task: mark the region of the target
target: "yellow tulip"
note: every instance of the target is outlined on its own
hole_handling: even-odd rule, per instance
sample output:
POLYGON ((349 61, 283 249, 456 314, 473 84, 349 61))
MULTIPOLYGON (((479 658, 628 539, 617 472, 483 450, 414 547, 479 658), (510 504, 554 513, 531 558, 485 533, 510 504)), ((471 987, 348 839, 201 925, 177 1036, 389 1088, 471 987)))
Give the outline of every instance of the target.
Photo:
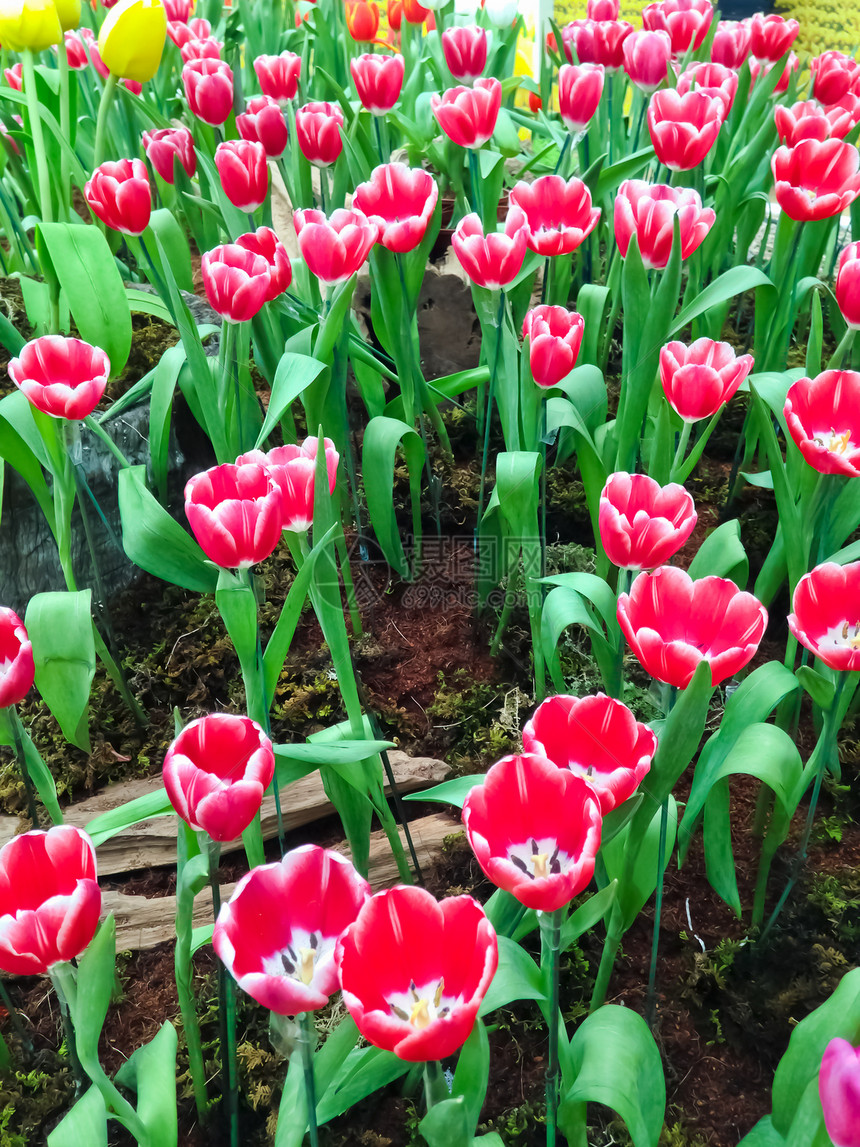
POLYGON ((0 44, 17 52, 26 49, 38 52, 58 43, 63 39, 63 34, 54 0, 0 0, 0 44))
POLYGON ((80 22, 81 10, 81 0, 54 0, 55 5, 62 30, 65 31, 77 28, 80 22))
POLYGON ((99 52, 105 65, 115 76, 140 82, 148 81, 154 76, 160 64, 166 37, 167 20, 162 0, 121 0, 110 12, 101 27, 98 43, 99 52))

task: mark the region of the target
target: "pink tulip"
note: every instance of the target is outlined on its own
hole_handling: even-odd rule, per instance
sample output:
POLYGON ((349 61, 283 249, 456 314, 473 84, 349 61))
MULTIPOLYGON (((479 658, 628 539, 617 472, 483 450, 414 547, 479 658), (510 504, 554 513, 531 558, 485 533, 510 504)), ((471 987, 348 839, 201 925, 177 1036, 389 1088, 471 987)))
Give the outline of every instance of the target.
POLYGON ((580 64, 594 64, 603 65, 608 72, 617 72, 624 67, 623 45, 625 40, 633 31, 633 26, 625 21, 615 21, 586 19, 570 21, 562 30, 563 48, 569 63, 574 63, 573 53, 576 53, 576 61, 580 64))
POLYGON ((660 352, 660 377, 664 392, 670 405, 683 420, 690 423, 713 416, 735 393, 752 370, 754 359, 749 353, 738 357, 730 344, 703 337, 688 346, 678 341, 669 342, 660 352))
POLYGON ((738 76, 732 69, 713 63, 698 63, 689 66, 678 78, 677 91, 682 96, 693 90, 700 92, 712 98, 721 100, 723 106, 723 119, 727 117, 732 107, 738 86, 738 76))
POLYGON ((232 71, 225 61, 210 59, 197 59, 185 64, 182 70, 182 80, 189 107, 193 115, 210 125, 217 126, 224 123, 232 112, 234 91, 232 71))
POLYGON ((580 132, 585 130, 592 119, 599 105, 603 89, 605 69, 602 64, 583 64, 577 65, 565 64, 560 67, 558 75, 558 93, 559 113, 563 121, 571 132, 580 132))
POLYGON ((750 18, 751 53, 759 60, 774 64, 783 57, 791 48, 798 34, 800 24, 794 19, 786 19, 780 15, 757 13, 750 18))
POLYGON ((668 263, 673 239, 675 215, 679 217, 683 260, 688 258, 703 242, 716 218, 712 208, 703 209, 698 192, 685 188, 673 188, 666 185, 652 185, 640 180, 628 180, 621 184, 615 201, 614 218, 615 235, 622 257, 626 257, 632 234, 636 234, 643 263, 646 268, 664 268, 668 263))
POLYGON ((725 108, 721 99, 715 99, 699 91, 691 91, 684 95, 678 90, 669 88, 653 93, 648 106, 647 121, 653 145, 659 161, 674 171, 689 170, 699 165, 711 149, 716 140, 725 117, 725 108))
POLYGON ((669 62, 672 55, 671 42, 668 32, 641 30, 634 32, 625 39, 623 46, 624 68, 632 83, 642 91, 649 94, 653 92, 666 81, 669 62))
POLYGON ((652 3, 643 8, 642 14, 644 27, 651 31, 666 31, 670 35, 673 53, 682 57, 691 47, 696 48, 701 46, 709 31, 713 15, 713 6, 709 0, 663 0, 659 3, 652 3))
POLYGON ((260 95, 247 101, 244 112, 236 116, 236 125, 242 140, 257 142, 262 145, 268 158, 279 158, 286 148, 288 140, 287 126, 281 107, 277 101, 268 96, 260 95))
POLYGON ((217 145, 214 159, 224 192, 231 203, 241 211, 250 214, 257 210, 265 200, 268 193, 268 171, 265 149, 261 143, 242 139, 223 142, 217 145))
POLYGON ((443 31, 441 39, 446 63, 451 74, 456 81, 463 84, 470 84, 482 74, 487 62, 488 44, 486 30, 476 25, 469 26, 456 26, 443 31))
POLYGON ((296 111, 296 140, 304 158, 317 167, 324 168, 332 165, 340 155, 343 147, 341 132, 343 125, 343 113, 338 105, 327 102, 316 101, 304 105, 296 111))
POLYGON ((810 68, 813 78, 813 97, 825 106, 836 103, 848 94, 860 94, 860 64, 854 57, 848 56, 837 50, 830 50, 822 53, 811 61, 810 68))
POLYGON ((591 194, 583 181, 575 177, 566 182, 560 175, 545 175, 530 183, 523 181, 517 183, 510 192, 510 204, 522 209, 526 217, 527 245, 529 249, 543 256, 569 254, 581 245, 597 224, 601 209, 592 207, 591 194))
POLYGON ((822 142, 829 138, 843 139, 855 125, 860 114, 860 101, 855 97, 842 97, 846 101, 856 101, 857 111, 843 103, 835 103, 825 110, 816 100, 800 101, 790 106, 777 105, 774 110, 774 118, 780 140, 790 149, 805 139, 822 142))
POLYGON ((323 212, 313 209, 296 210, 293 219, 300 251, 310 271, 328 285, 346 281, 361 268, 378 237, 378 227, 358 210, 336 209, 328 218, 323 212))
POLYGON ((664 564, 681 549, 691 536, 698 520, 692 496, 678 482, 662 486, 646 475, 615 472, 609 476, 600 497, 598 523, 601 542, 610 562, 621 569, 648 570, 664 564))
POLYGON ((264 560, 273 553, 280 539, 284 514, 281 490, 260 464, 222 464, 193 476, 185 485, 185 511, 193 533, 207 557, 222 568, 247 568, 264 560))
POLYGON ((495 129, 501 105, 502 89, 499 80, 495 78, 478 78, 472 88, 460 86, 447 90, 440 96, 433 94, 431 98, 431 107, 436 118, 446 135, 457 145, 469 149, 478 149, 490 139, 495 129))
POLYGON ((179 49, 183 65, 195 60, 206 59, 220 60, 223 47, 223 43, 210 37, 202 39, 192 37, 184 42, 179 49))
POLYGON ((267 300, 271 285, 270 269, 266 258, 239 244, 227 244, 215 248, 202 256, 201 271, 205 292, 210 305, 228 322, 248 322, 262 307, 267 300))
MULTIPOLYGON (((252 464, 261 465, 281 491, 283 504, 283 518, 282 529, 295 533, 305 532, 313 524, 315 478, 319 439, 311 435, 300 445, 289 444, 274 448, 267 453, 257 450, 251 451, 237 459, 237 465, 252 464)), ((330 495, 335 492, 339 455, 331 439, 325 438, 324 443, 326 466, 330 495)))
POLYGON ((522 266, 525 256, 528 232, 525 213, 516 205, 509 207, 503 232, 492 231, 485 235, 482 223, 478 215, 474 213, 468 215, 459 222, 452 237, 452 245, 460 264, 474 283, 486 289, 495 290, 507 285, 516 277, 522 266))
POLYGON ((523 338, 529 337, 529 352, 530 368, 533 379, 538 386, 548 388, 558 385, 574 368, 583 337, 584 323, 582 316, 563 307, 542 304, 527 311, 523 326, 523 338))
POLYGON ((102 163, 85 184, 84 195, 94 213, 108 228, 130 235, 140 235, 149 224, 152 206, 151 193, 148 174, 145 164, 139 159, 122 159, 102 163))
POLYGON ((748 20, 730 21, 719 21, 711 46, 711 61, 738 72, 750 53, 750 34, 748 20))
POLYGON ((191 17, 194 6, 194 0, 163 0, 163 4, 168 21, 187 23, 191 17))
POLYGON ((792 613, 787 617, 789 628, 800 644, 809 650, 832 670, 853 672, 860 670, 860 617, 857 612, 860 599, 860 561, 842 566, 834 562, 827 562, 817 566, 799 580, 793 596, 792 613))
POLYGON ((840 255, 835 288, 835 294, 840 311, 848 326, 854 329, 860 329, 860 240, 846 246, 840 255))
POLYGON ((813 379, 805 377, 792 384, 787 393, 784 414, 789 432, 808 464, 821 473, 835 473, 855 477, 860 476, 860 373, 849 370, 825 370, 813 379))
POLYGON ((271 302, 289 288, 292 280, 292 269, 288 253, 276 234, 271 228, 263 226, 253 232, 245 233, 237 238, 236 245, 256 255, 262 256, 268 263, 270 280, 266 298, 266 302, 271 302))
POLYGON ((103 395, 110 373, 110 362, 104 351, 81 340, 57 335, 46 335, 26 343, 17 357, 10 361, 7 368, 9 377, 35 407, 47 414, 72 420, 83 419, 92 413, 103 395))
POLYGON ((856 147, 838 139, 817 140, 805 139, 792 148, 782 147, 777 149, 772 157, 771 164, 775 182, 775 196, 780 207, 793 219, 801 221, 820 220, 841 214, 860 193, 860 153, 856 147))
POLYGON ((4 69, 4 76, 9 87, 13 90, 18 92, 22 91, 23 81, 23 67, 22 63, 18 62, 9 67, 4 69))
POLYGON ((822 1059, 819 1077, 819 1093, 823 1111, 826 1130, 835 1147, 860 1147, 860 1048, 856 1049, 845 1039, 835 1038, 828 1043, 822 1059))
POLYGON ((142 138, 147 157, 158 175, 168 183, 173 184, 175 176, 174 160, 179 161, 190 179, 196 172, 196 156, 192 134, 186 127, 181 127, 144 131, 142 138))
POLYGON ((273 780, 275 762, 272 744, 260 726, 247 717, 218 712, 187 723, 168 748, 163 765, 163 781, 170 801, 179 816, 196 831, 204 831, 215 841, 223 843, 237 839, 250 824, 260 808, 264 793, 273 780))
POLYGON ((403 83, 405 66, 402 55, 364 54, 350 60, 350 70, 359 100, 364 108, 374 115, 385 115, 392 109, 399 99, 403 83))
POLYGON ((587 0, 587 15, 588 19, 601 21, 617 21, 619 17, 620 4, 618 0, 587 0))
POLYGON ((33 684, 35 671, 32 647, 24 624, 13 610, 7 607, 0 607, 0 710, 21 702, 26 696, 33 684))
POLYGON ((262 94, 274 99, 282 106, 296 97, 301 70, 301 56, 285 50, 279 55, 261 55, 254 60, 253 65, 262 94))
POLYGON ((411 169, 402 163, 390 163, 374 168, 369 181, 358 185, 353 196, 353 207, 364 214, 378 228, 379 242, 389 250, 400 253, 414 250, 422 240, 435 210, 439 189, 430 173, 420 168, 411 169))
POLYGON ((78 71, 86 69, 90 63, 85 44, 77 31, 68 29, 64 34, 64 46, 67 56, 68 65, 70 69, 78 71))

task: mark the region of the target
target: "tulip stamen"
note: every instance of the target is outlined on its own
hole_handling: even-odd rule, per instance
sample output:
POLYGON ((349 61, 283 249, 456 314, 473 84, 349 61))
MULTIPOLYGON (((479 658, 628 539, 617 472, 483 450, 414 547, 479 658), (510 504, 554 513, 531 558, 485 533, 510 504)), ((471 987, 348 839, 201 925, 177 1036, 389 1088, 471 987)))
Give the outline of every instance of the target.
POLYGON ((833 427, 830 428, 829 436, 824 432, 813 437, 815 444, 820 446, 832 453, 839 454, 843 454, 847 452, 851 444, 851 431, 847 430, 841 433, 837 433, 833 427))
POLYGON ((273 975, 283 975, 310 987, 313 982, 317 966, 330 952, 333 947, 333 940, 329 941, 318 932, 307 933, 300 930, 292 935, 291 942, 287 943, 284 949, 273 954, 267 962, 266 973, 273 975))
POLYGON ((510 848, 508 858, 517 869, 532 879, 545 879, 552 875, 560 875, 565 869, 568 856, 561 853, 559 844, 552 840, 543 840, 539 842, 532 836, 525 846, 517 845, 510 848))
POLYGON ((395 998, 388 1001, 388 1005, 394 1015, 399 1019, 410 1024, 419 1030, 425 1030, 434 1020, 446 1017, 451 1011, 451 1001, 444 1002, 444 978, 440 978, 437 983, 427 985, 419 989, 414 980, 410 981, 408 991, 397 994, 395 998))

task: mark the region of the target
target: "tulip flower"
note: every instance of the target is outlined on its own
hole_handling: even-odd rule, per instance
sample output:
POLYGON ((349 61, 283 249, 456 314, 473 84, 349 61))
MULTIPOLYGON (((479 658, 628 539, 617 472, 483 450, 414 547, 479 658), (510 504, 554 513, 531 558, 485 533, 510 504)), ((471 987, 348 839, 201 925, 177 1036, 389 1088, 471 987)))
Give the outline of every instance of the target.
POLYGON ((658 160, 673 171, 690 170, 702 162, 715 142, 723 123, 725 112, 723 101, 693 90, 684 95, 678 90, 669 88, 662 91, 654 92, 648 105, 647 120, 652 141, 658 160))
POLYGON ((223 47, 223 43, 212 38, 201 39, 192 37, 184 42, 180 47, 180 53, 183 65, 195 60, 207 58, 216 60, 220 60, 223 47))
MULTIPOLYGON (((771 96, 775 97, 787 91, 791 74, 797 72, 799 64, 799 59, 793 51, 789 57, 782 74, 773 89, 771 96)), ((775 65, 768 63, 763 63, 751 57, 749 62, 751 78, 750 91, 752 91, 760 74, 766 76, 775 65)))
POLYGON ((419 887, 400 886, 376 894, 366 901, 337 944, 336 955, 344 1003, 363 1036, 374 1045, 391 1051, 406 1062, 424 1062, 452 1055, 468 1038, 499 961, 497 936, 480 905, 470 896, 449 897, 438 903, 430 893, 419 887))
POLYGON ((356 188, 353 198, 353 207, 364 214, 378 229, 379 241, 389 250, 400 253, 410 251, 417 247, 423 239, 437 203, 438 188, 430 173, 420 168, 411 169, 402 163, 389 163, 375 168, 369 181, 361 184, 356 188))
POLYGON ((402 5, 401 0, 387 0, 387 9, 386 7, 387 22, 392 32, 399 32, 402 24, 402 5))
POLYGON ((223 142, 216 147, 214 159, 224 192, 231 203, 241 211, 251 214, 259 208, 265 200, 268 193, 268 168, 266 160, 266 151, 262 144, 251 140, 242 139, 223 142))
POLYGON ((570 132, 580 132, 585 130, 596 112, 603 91, 605 70, 602 64, 585 64, 575 65, 565 64, 560 67, 558 75, 558 94, 559 114, 570 132))
MULTIPOLYGON (((94 69, 103 80, 108 78, 110 71, 101 58, 95 36, 89 28, 83 26, 80 30, 80 35, 94 69)), ((131 79, 123 79, 122 82, 125 87, 134 94, 140 95, 142 91, 142 83, 131 79)))
POLYGON ((737 356, 729 343, 719 342, 703 337, 688 346, 678 341, 669 342, 660 352, 660 378, 668 403, 684 421, 691 423, 712 416, 735 394, 754 366, 753 356, 748 354, 737 356))
POLYGON ((431 108, 444 133, 457 145, 469 149, 478 149, 489 140, 494 133, 501 105, 502 89, 498 78, 477 78, 473 88, 461 86, 446 90, 441 96, 435 94, 431 96, 431 108))
POLYGON ((325 168, 333 164, 341 153, 343 146, 341 131, 343 124, 343 113, 337 104, 316 101, 306 104, 296 111, 296 135, 298 144, 302 154, 309 162, 318 167, 325 168))
POLYGON ((421 26, 427 20, 431 13, 431 9, 423 6, 416 0, 402 0, 401 8, 402 10, 402 16, 408 23, 417 26, 421 26))
POLYGON ((675 214, 680 218, 681 249, 682 259, 686 259, 701 245, 717 217, 711 208, 703 208, 699 194, 691 189, 649 184, 640 180, 627 180, 621 184, 615 201, 614 216, 615 235, 622 257, 626 256, 632 234, 636 233, 642 260, 646 268, 664 268, 668 262, 672 246, 675 214))
POLYGON ((353 922, 371 893, 369 884, 357 872, 349 860, 337 852, 308 843, 288 852, 280 862, 258 866, 240 880, 227 904, 223 904, 214 928, 213 946, 220 960, 245 992, 275 1014, 290 1016, 323 1008, 339 986, 335 955, 335 944, 346 927, 353 922))
POLYGON ((735 21, 719 21, 711 46, 711 61, 736 71, 740 69, 750 53, 750 35, 749 22, 745 20, 735 21))
MULTIPOLYGON (((163 765, 163 779, 168 798, 179 816, 196 831, 205 831, 214 841, 223 843, 236 839, 248 827, 260 808, 265 790, 273 781, 275 761, 272 743, 258 724, 245 716, 220 713, 202 717, 187 724, 168 748, 163 765)), ((232 509, 230 513, 238 526, 241 521, 241 509, 232 509)), ((242 467, 246 470, 260 469, 256 467, 242 467)), ((226 519, 221 526, 230 528, 226 519)), ((238 467, 218 467, 222 470, 238 467)))
POLYGON ((110 373, 110 362, 104 351, 81 340, 57 335, 47 335, 30 341, 22 347, 18 357, 12 359, 7 367, 9 376, 31 403, 44 413, 72 420, 80 420, 90 415, 102 398, 110 373))
POLYGON ((630 570, 653 569, 664 564, 681 549, 691 536, 698 520, 692 496, 678 482, 662 486, 647 475, 616 472, 609 476, 600 496, 598 523, 601 542, 610 562, 621 569, 630 570))
POLYGON ((267 300, 271 286, 269 263, 265 257, 237 244, 228 244, 219 246, 203 254, 201 261, 201 271, 206 297, 212 307, 228 322, 238 322, 249 321, 262 307, 267 300))
POLYGON ((772 14, 766 15, 760 12, 751 17, 750 24, 751 52, 758 60, 773 63, 777 62, 789 51, 798 35, 799 23, 794 19, 786 19, 780 15, 772 14))
POLYGON ((575 177, 566 182, 560 175, 545 175, 530 183, 523 181, 517 183, 510 192, 510 204, 522 209, 526 217, 527 245, 530 250, 544 256, 568 254, 577 249, 596 226, 600 216, 600 208, 593 208, 590 191, 582 180, 575 177))
POLYGON ((668 68, 672 54, 671 41, 667 31, 649 31, 644 29, 634 32, 625 39, 623 46, 624 68, 632 83, 642 91, 648 94, 652 93, 666 81, 668 68))
POLYGON ((23 87, 23 66, 21 62, 17 62, 10 67, 4 69, 4 74, 7 84, 12 90, 20 92, 23 87))
MULTIPOLYGON (((806 138, 821 142, 829 138, 843 139, 856 124, 860 108, 860 100, 857 101, 857 115, 853 108, 837 102, 825 110, 816 100, 798 101, 789 107, 777 105, 774 110, 774 118, 780 140, 790 149, 806 138)), ((846 101, 857 97, 843 97, 846 101)))
POLYGON ((793 219, 800 221, 820 220, 840 214, 860 195, 860 153, 856 147, 838 139, 828 139, 822 142, 805 139, 792 148, 779 147, 772 156, 771 165, 775 181, 775 196, 780 207, 793 219))
POLYGON ((236 241, 236 245, 267 260, 269 271, 269 286, 266 296, 266 301, 271 302, 289 288, 292 278, 292 269, 288 253, 276 234, 271 228, 263 226, 252 232, 241 235, 236 241))
POLYGON ((835 288, 836 299, 841 313, 848 326, 854 329, 860 329, 860 241, 847 245, 840 255, 835 288))
POLYGON ((58 963, 72 960, 82 953, 95 935, 101 909, 101 892, 97 882, 95 849, 89 836, 81 829, 68 825, 57 825, 46 831, 32 831, 16 836, 0 849, 0 969, 13 975, 35 975, 45 973, 58 963))
MULTIPOLYGON (((283 502, 283 520, 282 529, 295 533, 305 532, 313 523, 316 463, 320 439, 310 435, 301 445, 289 444, 274 448, 267 453, 257 450, 249 452, 237 459, 237 464, 255 463, 263 466, 273 481, 281 490, 283 502)), ((325 438, 324 443, 326 465, 330 495, 335 492, 339 455, 331 439, 325 438)))
POLYGON ((549 388, 558 385, 574 368, 583 337, 584 323, 582 316, 563 307, 542 304, 527 311, 523 326, 523 338, 529 337, 529 356, 530 368, 534 382, 540 387, 549 388))
POLYGON ((175 22, 188 23, 191 17, 194 6, 194 0, 163 0, 166 15, 169 22, 175 22))
POLYGON ((522 266, 525 256, 528 232, 525 213, 514 205, 508 209, 503 232, 492 231, 486 236, 479 215, 472 213, 460 220, 452 236, 452 244, 456 256, 469 277, 475 284, 486 289, 495 290, 507 285, 516 277, 522 266))
POLYGON ((168 19, 167 26, 167 37, 180 49, 191 40, 195 38, 193 32, 187 23, 178 21, 172 21, 168 19))
POLYGON ((860 601, 860 561, 842 566, 834 562, 826 562, 816 567, 800 579, 793 595, 792 612, 788 617, 789 629, 801 645, 808 649, 826 665, 836 671, 860 671, 860 613, 857 608, 860 601))
POLYGON ((33 684, 35 671, 32 647, 24 624, 13 610, 7 607, 0 607, 0 710, 21 702, 26 696, 33 684))
POLYGON ((723 118, 725 119, 732 107, 738 86, 738 76, 732 69, 713 63, 698 63, 690 66, 678 77, 677 92, 683 96, 694 90, 721 101, 723 105, 723 118))
POLYGON ((364 43, 370 43, 375 40, 379 29, 380 17, 378 5, 372 0, 348 0, 346 7, 346 23, 351 38, 357 42, 364 43))
POLYGON ((581 776, 529 751, 524 755, 505 757, 490 768, 482 783, 470 789, 463 806, 463 820, 469 842, 484 873, 494 884, 508 892, 528 908, 550 913, 566 905, 587 886, 593 875, 596 854, 600 844, 602 821, 599 801, 593 789, 581 776))
POLYGON ((196 117, 213 126, 224 124, 233 108, 233 72, 225 61, 209 59, 198 59, 186 63, 182 70, 182 81, 190 110, 196 117))
POLYGON ((85 198, 96 216, 109 228, 130 235, 140 235, 149 224, 152 205, 149 179, 145 163, 138 159, 102 162, 84 186, 85 198))
POLYGON ((374 115, 385 115, 392 109, 399 99, 403 84, 405 65, 402 55, 378 55, 367 53, 350 60, 350 70, 359 100, 364 108, 374 115))
POLYGON ((658 680, 681 689, 689 684, 699 663, 704 659, 709 663, 713 687, 733 676, 753 658, 762 638, 767 622, 767 611, 753 595, 742 591, 731 581, 711 575, 694 581, 687 572, 676 567, 663 566, 651 573, 641 573, 633 582, 630 592, 619 595, 617 609, 618 621, 625 638, 645 670, 658 680))
POLYGON ((456 26, 443 31, 441 41, 446 63, 453 78, 463 84, 470 84, 482 74, 487 63, 488 44, 486 30, 476 25, 456 26))
POLYGON ((619 17, 620 4, 618 0, 588 0, 587 5, 587 19, 602 21, 617 21, 619 17))
POLYGON ((175 176, 174 164, 177 159, 190 179, 196 172, 196 156, 192 134, 186 127, 179 127, 144 131, 142 139, 146 154, 157 174, 168 183, 173 184, 175 176))
POLYGON ((802 377, 789 388, 783 412, 790 434, 809 465, 821 473, 834 473, 857 477, 860 473, 860 373, 849 370, 826 370, 814 378, 802 377))
POLYGON ((359 210, 337 209, 328 217, 321 211, 314 209, 296 210, 293 217, 300 252, 310 271, 326 284, 331 285, 346 281, 356 274, 368 257, 370 250, 378 237, 378 227, 359 210))
POLYGON ((285 50, 279 55, 261 55, 254 60, 253 65, 262 94, 274 99, 283 106, 296 97, 301 69, 301 56, 285 50))
POLYGON ((854 94, 860 92, 860 63, 854 58, 835 50, 830 50, 822 53, 811 61, 810 68, 813 78, 813 97, 822 104, 828 106, 836 103, 849 93, 854 94))
POLYGON ((605 815, 630 797, 649 771, 657 748, 657 739, 649 728, 636 720, 632 712, 621 702, 600 693, 580 699, 566 695, 553 696, 541 703, 523 729, 524 752, 546 758, 556 766, 583 780, 598 800, 601 814, 605 815))
POLYGON ((572 47, 575 52, 578 64, 602 64, 608 72, 620 71, 624 67, 623 43, 633 31, 633 26, 625 21, 599 21, 586 19, 569 22, 562 30, 563 48, 569 63, 573 63, 572 47))
POLYGON ((59 43, 63 38, 63 31, 54 0, 5 0, 0 9, 0 43, 6 48, 16 51, 30 50, 37 53, 59 43))
POLYGON ((73 30, 64 32, 64 44, 69 68, 76 71, 86 70, 90 63, 86 47, 79 33, 73 30))
POLYGON ((649 4, 643 8, 642 13, 644 27, 650 31, 666 31, 670 36, 674 55, 683 56, 691 47, 696 48, 701 46, 709 31, 713 15, 713 6, 709 0, 662 0, 662 2, 649 4))
POLYGON ((80 23, 81 17, 81 0, 54 0, 54 4, 56 9, 61 28, 65 32, 77 28, 80 23))
POLYGON ((819 1093, 827 1133, 835 1147, 860 1147, 860 1048, 855 1049, 847 1040, 838 1037, 830 1040, 823 1054, 819 1076, 819 1093))
POLYGON ((165 43, 167 20, 162 0, 122 0, 111 10, 102 25, 98 37, 99 52, 104 63, 113 75, 142 83, 152 79, 159 67, 165 43))
POLYGON ((223 464, 194 475, 185 485, 185 511, 195 537, 210 560, 223 568, 247 568, 269 557, 279 542, 282 528, 283 500, 280 489, 261 465, 255 464, 223 464))

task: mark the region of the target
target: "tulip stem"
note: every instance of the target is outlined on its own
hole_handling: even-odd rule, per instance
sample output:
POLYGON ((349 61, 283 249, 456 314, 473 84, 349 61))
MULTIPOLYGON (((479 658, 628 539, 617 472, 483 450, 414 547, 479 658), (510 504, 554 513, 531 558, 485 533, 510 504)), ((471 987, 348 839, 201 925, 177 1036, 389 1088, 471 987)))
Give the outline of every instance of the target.
POLYGON ((88 415, 83 419, 84 423, 91 432, 99 438, 116 460, 121 469, 130 468, 131 464, 117 445, 108 433, 92 415, 88 415))
POLYGON ((541 960, 548 982, 549 996, 548 1005, 549 1013, 548 1017, 549 1039, 546 1075, 546 1139, 547 1147, 555 1147, 557 1136, 557 1124, 559 1089, 559 992, 561 933, 564 909, 559 909, 540 915, 541 934, 541 960))
POLYGON ((567 153, 571 146, 573 134, 569 129, 559 154, 554 170, 554 174, 561 174, 564 179, 565 173, 563 166, 567 153))
POLYGON ((384 145, 381 118, 378 114, 373 116, 378 149, 381 163, 385 164, 389 162, 390 158, 390 153, 384 145))
MULTIPOLYGON (((238 1147, 239 1143, 235 999, 233 983, 223 964, 219 960, 218 967, 219 1010, 220 1021, 223 1107, 228 1119, 230 1147, 238 1147)), ((207 845, 209 865, 209 880, 212 894, 213 912, 216 922, 221 908, 221 898, 218 874, 221 846, 219 842, 208 838, 207 845)))
POLYGON ((423 1075, 424 1089, 426 1105, 428 1112, 436 1105, 449 1097, 450 1092, 439 1061, 435 1060, 425 1061, 423 1075))
MULTIPOLYGON (((62 138, 72 143, 70 104, 70 70, 64 38, 58 46, 59 95, 60 105, 60 126, 62 138)), ((70 173, 68 156, 64 148, 60 150, 60 179, 59 212, 65 221, 70 213, 70 173)))
POLYGON ((678 481, 677 475, 681 472, 689 441, 692 429, 693 423, 685 420, 679 433, 673 462, 671 467, 670 476, 670 481, 678 481))
POLYGON ((19 770, 24 786, 29 814, 31 819, 33 829, 40 829, 37 804, 35 798, 35 791, 26 760, 25 751, 21 734, 20 722, 14 704, 10 709, 10 724, 12 732, 14 751, 19 770))
POLYGON ((827 370, 836 370, 840 369, 843 363, 850 353, 856 336, 856 328, 849 326, 838 345, 827 366, 827 370))
POLYGON ((483 216, 478 169, 478 164, 476 152, 474 148, 468 148, 468 159, 470 175, 471 193, 472 207, 484 224, 483 216))
POLYGON ((103 161, 104 155, 109 107, 113 101, 119 77, 111 72, 105 79, 99 103, 93 158, 93 169, 97 168, 103 161))
POLYGON ((51 223, 54 217, 51 187, 40 112, 40 105, 36 85, 35 60, 33 50, 24 48, 21 52, 23 86, 27 106, 29 127, 32 138, 36 162, 39 197, 39 211, 42 222, 51 223))
POLYGON ((318 1147, 319 1142, 316 1113, 317 1104, 313 1057, 316 1034, 310 1012, 303 1012, 297 1016, 300 1030, 300 1039, 308 1120, 309 1136, 311 1147, 318 1147))
POLYGON ((656 968, 659 944, 659 934, 662 910, 668 818, 668 798, 662 802, 660 814, 660 825, 657 862, 658 869, 655 902, 655 912, 646 1002, 646 1021, 653 1030, 656 1018, 656 968))
POLYGON ((611 976, 621 941, 621 935, 607 929, 600 961, 590 1003, 589 1014, 593 1014, 605 1001, 611 976))
POLYGON ((482 454, 482 461, 477 518, 477 530, 479 531, 483 514, 490 433, 492 422, 492 415, 502 338, 502 326, 506 301, 505 291, 500 289, 499 296, 499 304, 496 319, 496 339, 489 381, 484 426, 484 438, 482 454))

